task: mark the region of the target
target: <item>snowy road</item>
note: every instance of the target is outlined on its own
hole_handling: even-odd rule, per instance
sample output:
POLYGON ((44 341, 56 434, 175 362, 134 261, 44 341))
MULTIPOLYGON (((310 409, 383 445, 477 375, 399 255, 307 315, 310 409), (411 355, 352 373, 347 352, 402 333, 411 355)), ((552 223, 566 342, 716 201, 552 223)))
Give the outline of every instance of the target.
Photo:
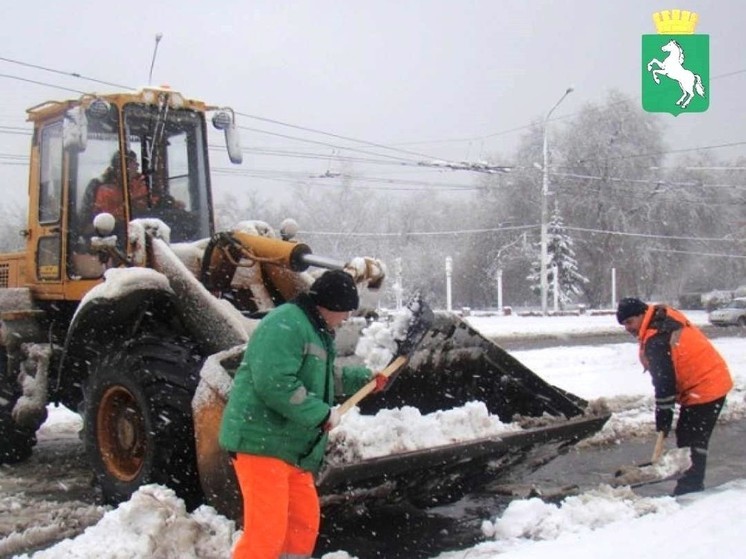
MULTIPOLYGON (((0 467, 0 558, 49 547, 59 540, 79 534, 89 525, 96 524, 108 509, 95 505, 97 496, 77 432, 80 427, 80 419, 76 414, 55 412, 55 418, 39 431, 39 443, 31 459, 24 464, 0 467)), ((480 520, 492 517, 507 504, 509 498, 481 495, 451 506, 424 513, 405 509, 368 512, 353 516, 334 533, 325 527, 319 541, 318 557, 327 551, 345 549, 363 559, 370 557, 434 557, 440 550, 468 547, 483 537, 479 531, 480 520)), ((633 393, 651 395, 650 380, 639 374, 634 345, 629 343, 592 347, 560 345, 554 349, 516 350, 514 355, 537 373, 547 372, 549 381, 587 398, 625 393, 616 379, 635 377, 633 393), (589 381, 588 371, 600 372, 603 380, 595 385, 589 381)), ((577 484, 584 488, 603 483, 620 466, 649 460, 653 443, 651 433, 635 436, 640 424, 622 425, 615 432, 614 443, 579 448, 555 460, 524 481, 546 486, 577 484)), ((741 442, 746 432, 746 424, 741 415, 735 415, 714 434, 708 483, 713 485, 744 476, 739 465, 746 463, 746 452, 741 442)), ((744 376, 743 339, 737 336, 718 340, 734 370, 737 382, 744 376)), ((642 417, 637 420, 649 424, 651 410, 632 402, 630 411, 642 417)), ((660 484, 640 491, 650 495, 664 495, 671 491, 670 485, 660 484)), ((743 392, 733 397, 734 407, 743 406, 743 392)))
POLYGON ((97 497, 93 484, 93 475, 84 456, 83 446, 77 435, 81 422, 77 415, 66 411, 59 414, 59 422, 52 427, 45 424, 38 433, 39 442, 31 458, 24 463, 11 466, 0 466, 0 557, 9 557, 17 553, 41 549, 59 540, 77 535, 90 525, 97 523, 105 512, 104 508, 95 505, 97 497))
MULTIPOLYGON (((484 539, 481 529, 481 520, 498 514, 507 507, 513 497, 491 494, 471 495, 457 504, 428 511, 389 508, 384 510, 367 511, 345 525, 338 522, 339 530, 333 533, 325 532, 320 537, 317 556, 342 548, 362 559, 427 559, 449 549, 462 549, 470 547, 484 539)), ((577 486, 570 494, 585 492, 609 481, 620 467, 649 461, 654 443, 654 436, 640 438, 629 438, 618 444, 575 449, 551 462, 523 480, 525 486, 534 486, 548 494, 551 488, 577 486)), ((711 459, 709 463, 707 485, 712 487, 744 477, 743 466, 746 462, 746 446, 741 443, 746 435, 746 420, 740 420, 717 427, 711 442, 711 459)), ((675 482, 670 481, 638 488, 634 491, 641 496, 654 497, 670 495, 675 482)))
MULTIPOLYGON (((0 539, 0 558, 44 548, 66 537, 73 537, 100 520, 106 510, 95 505, 96 495, 80 442, 68 433, 44 435, 31 460, 21 465, 0 470, 0 539), (7 538, 13 531, 18 536, 7 538)), ((483 494, 425 515, 422 511, 392 508, 362 513, 345 524, 338 524, 338 531, 322 531, 317 557, 330 550, 345 549, 363 559, 376 556, 389 559, 433 557, 442 550, 468 547, 483 539, 480 529, 481 520, 493 516, 507 505, 509 498, 483 494)), ((550 463, 525 480, 541 487, 577 484, 587 489, 603 482, 620 466, 649 460, 653 440, 648 438, 626 440, 621 444, 574 450, 550 463)), ((746 463, 746 447, 740 443, 746 436, 746 421, 741 420, 718 427, 713 437, 708 483, 714 485, 743 477, 742 464, 746 463)), ((638 489, 639 494, 650 496, 666 495, 671 491, 673 481, 638 489)))

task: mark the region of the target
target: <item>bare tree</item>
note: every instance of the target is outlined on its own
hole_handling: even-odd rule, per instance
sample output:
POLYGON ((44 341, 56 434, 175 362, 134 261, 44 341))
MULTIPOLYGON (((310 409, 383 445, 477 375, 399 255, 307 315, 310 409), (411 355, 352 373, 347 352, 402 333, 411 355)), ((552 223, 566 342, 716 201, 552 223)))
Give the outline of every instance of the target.
POLYGON ((652 179, 651 168, 659 166, 662 160, 663 144, 661 126, 658 117, 642 111, 635 100, 612 91, 603 105, 589 104, 569 123, 562 142, 563 164, 552 167, 556 194, 563 207, 568 228, 577 238, 577 255, 589 280, 584 291, 591 306, 604 306, 610 299, 610 272, 615 267, 620 293, 650 296, 658 284, 660 243, 654 237, 664 231, 666 218, 662 215, 661 191, 652 179), (628 237, 625 232, 649 233, 650 237, 628 237))
POLYGON ((278 227, 283 217, 277 208, 255 193, 250 193, 240 198, 232 194, 227 195, 220 202, 215 202, 214 209, 216 225, 217 230, 227 230, 232 228, 241 221, 254 220, 265 221, 273 227, 278 227))
POLYGON ((719 163, 710 151, 687 156, 677 161, 676 165, 662 173, 660 185, 666 204, 671 211, 667 226, 669 234, 679 237, 668 242, 669 273, 666 282, 669 293, 677 294, 688 291, 732 288, 744 282, 746 262, 737 256, 743 256, 744 201, 746 189, 746 174, 737 163, 731 165, 719 163))
POLYGON ((533 240, 538 241, 540 216, 541 172, 533 165, 542 159, 542 130, 538 125, 532 127, 522 138, 514 156, 510 159, 497 155, 489 158, 497 164, 505 165, 507 160, 512 162, 510 173, 482 176, 478 181, 481 188, 475 197, 469 221, 484 229, 485 233, 476 238, 466 249, 473 267, 481 263, 479 273, 474 275, 475 281, 480 281, 480 288, 474 289, 475 299, 474 305, 493 305, 496 300, 496 274, 498 267, 502 272, 504 291, 504 304, 515 306, 530 304, 535 298, 526 279, 529 269, 531 256, 529 246, 533 240))

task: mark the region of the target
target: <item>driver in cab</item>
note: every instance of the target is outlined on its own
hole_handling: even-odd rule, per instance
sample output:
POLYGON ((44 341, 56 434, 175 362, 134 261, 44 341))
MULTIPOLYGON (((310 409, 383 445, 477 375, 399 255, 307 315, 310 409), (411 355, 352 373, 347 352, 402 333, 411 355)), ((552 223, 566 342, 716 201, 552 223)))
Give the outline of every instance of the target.
MULTIPOLYGON (((105 212, 110 213, 118 221, 124 221, 124 203, 122 186, 123 182, 121 174, 120 155, 117 151, 112 157, 111 164, 104 173, 93 197, 92 212, 92 217, 105 212)), ((135 152, 129 151, 126 158, 127 166, 128 187, 132 213, 135 214, 144 211, 158 203, 158 197, 152 192, 149 199, 148 188, 143 174, 139 172, 139 166, 135 152)))

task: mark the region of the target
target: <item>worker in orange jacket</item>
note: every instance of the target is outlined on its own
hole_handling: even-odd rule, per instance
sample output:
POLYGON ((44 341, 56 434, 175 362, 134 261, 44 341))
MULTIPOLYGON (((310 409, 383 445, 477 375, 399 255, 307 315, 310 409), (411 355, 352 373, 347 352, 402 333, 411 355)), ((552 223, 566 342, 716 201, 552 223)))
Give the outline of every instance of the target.
POLYGON ((675 432, 678 448, 689 447, 692 465, 678 480, 673 494, 678 495, 703 490, 709 441, 727 394, 734 385, 726 363, 705 335, 687 319, 683 313, 666 305, 649 305, 637 298, 624 298, 619 303, 616 315, 618 321, 627 331, 638 339, 640 359, 646 370, 650 371, 655 393, 655 406, 656 430, 667 436, 672 427, 675 403, 679 402, 680 410, 675 432))
MULTIPOLYGON (((121 175, 119 163, 119 155, 117 151, 112 158, 112 163, 102 182, 95 191, 93 203, 93 216, 105 212, 112 214, 118 222, 124 219, 124 204, 121 175)), ((129 151, 126 160, 127 164, 128 188, 132 211, 145 210, 149 207, 148 189, 144 176, 140 173, 136 153, 129 151)), ((151 206, 156 200, 150 200, 151 206)))

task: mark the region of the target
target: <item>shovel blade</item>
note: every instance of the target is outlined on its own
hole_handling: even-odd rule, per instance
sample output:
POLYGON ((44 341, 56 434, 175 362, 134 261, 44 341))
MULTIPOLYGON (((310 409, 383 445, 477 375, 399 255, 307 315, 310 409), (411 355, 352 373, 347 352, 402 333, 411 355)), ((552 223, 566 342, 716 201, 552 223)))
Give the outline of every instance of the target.
POLYGON ((628 466, 620 468, 616 473, 610 484, 615 487, 626 485, 634 487, 668 479, 674 479, 688 469, 691 465, 688 448, 671 449, 664 453, 657 462, 645 463, 634 466, 628 466))
POLYGON ((615 477, 630 476, 635 476, 637 471, 641 469, 650 467, 658 463, 664 451, 665 437, 666 436, 662 431, 658 431, 656 438, 656 441, 652 456, 651 461, 631 466, 624 466, 615 472, 615 477))
POLYGON ((418 292, 407 303, 406 308, 410 311, 412 315, 405 337, 397 343, 398 349, 398 355, 410 357, 426 334, 432 327, 434 320, 434 313, 428 304, 424 301, 418 292))
POLYGON ((617 478, 625 476, 633 475, 641 470, 641 469, 649 467, 654 464, 651 462, 646 462, 635 465, 626 465, 621 467, 614 473, 614 477, 617 478))

